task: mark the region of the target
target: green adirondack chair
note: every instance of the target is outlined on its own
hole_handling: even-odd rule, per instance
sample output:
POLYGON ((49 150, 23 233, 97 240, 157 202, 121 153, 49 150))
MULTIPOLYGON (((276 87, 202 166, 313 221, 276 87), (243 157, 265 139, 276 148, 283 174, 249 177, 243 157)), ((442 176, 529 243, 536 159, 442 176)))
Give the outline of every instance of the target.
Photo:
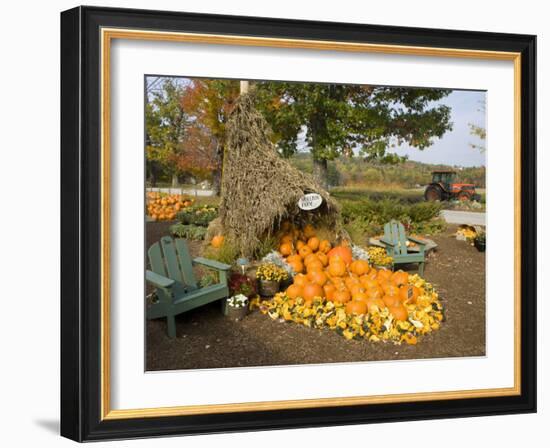
POLYGON ((419 265, 418 272, 422 277, 424 273, 425 257, 425 249, 426 245, 425 241, 406 235, 404 227, 402 223, 396 220, 392 220, 384 225, 384 235, 379 241, 385 245, 387 254, 394 258, 394 265, 413 263, 418 263, 419 265), (406 244, 407 240, 416 243, 419 248, 419 252, 410 252, 408 249, 406 244))
POLYGON ((166 236, 151 246, 148 251, 148 257, 151 269, 146 271, 146 281, 155 286, 157 299, 154 303, 150 304, 147 309, 147 319, 166 318, 168 335, 171 339, 176 336, 175 316, 179 314, 190 310, 227 297, 229 293, 227 282, 227 272, 231 266, 216 261, 203 258, 191 259, 186 241, 182 239, 176 239, 166 236), (192 269, 193 265, 200 265, 218 271, 219 279, 218 283, 202 288, 198 286, 192 269))

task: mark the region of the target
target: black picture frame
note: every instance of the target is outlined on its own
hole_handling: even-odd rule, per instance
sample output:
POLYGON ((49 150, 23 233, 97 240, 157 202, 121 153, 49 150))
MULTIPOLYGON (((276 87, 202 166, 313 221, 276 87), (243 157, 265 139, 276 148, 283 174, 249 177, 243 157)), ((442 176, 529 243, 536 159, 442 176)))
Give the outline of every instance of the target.
POLYGON ((536 412, 536 114, 536 36, 526 35, 293 20, 92 7, 78 7, 61 13, 61 421, 61 435, 79 441, 290 428, 536 412), (511 52, 521 53, 521 353, 521 395, 511 396, 279 410, 105 420, 101 420, 101 260, 100 243, 101 229, 100 76, 100 31, 101 27, 157 30, 164 31, 366 43, 511 52))

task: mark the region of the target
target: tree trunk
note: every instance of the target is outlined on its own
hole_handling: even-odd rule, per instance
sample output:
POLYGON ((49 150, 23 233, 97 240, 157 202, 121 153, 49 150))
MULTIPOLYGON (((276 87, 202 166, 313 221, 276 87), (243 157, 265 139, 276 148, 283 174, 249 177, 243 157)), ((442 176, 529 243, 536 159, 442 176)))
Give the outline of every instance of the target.
POLYGON ((217 160, 216 167, 213 172, 212 183, 212 189, 215 196, 220 196, 221 190, 221 186, 223 166, 224 150, 224 145, 218 145, 216 149, 216 158, 217 160))
POLYGON ((178 186, 178 178, 177 174, 173 174, 172 177, 172 181, 171 183, 173 188, 177 188, 178 186))
POLYGON ((326 159, 318 159, 314 157, 313 160, 313 176, 316 182, 324 189, 328 189, 328 164, 326 159))
POLYGON ((214 193, 215 196, 219 196, 221 192, 221 168, 216 168, 213 173, 212 180, 212 189, 214 193))

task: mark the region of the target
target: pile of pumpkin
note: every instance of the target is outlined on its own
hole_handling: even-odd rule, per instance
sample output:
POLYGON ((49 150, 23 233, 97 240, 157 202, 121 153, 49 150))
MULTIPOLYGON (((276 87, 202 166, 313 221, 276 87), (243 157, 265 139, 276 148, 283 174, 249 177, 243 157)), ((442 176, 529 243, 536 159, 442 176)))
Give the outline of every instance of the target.
POLYGON ((377 270, 365 260, 353 260, 351 248, 344 243, 334 248, 328 240, 319 240, 311 226, 306 226, 302 231, 287 233, 281 237, 280 252, 296 273, 292 283, 284 293, 279 293, 274 299, 261 302, 260 310, 275 319, 281 319, 319 328, 326 327, 338 331, 348 339, 390 340, 398 342, 416 343, 416 335, 439 329, 439 323, 443 318, 443 310, 433 286, 417 275, 411 276, 403 271, 377 270))
POLYGON ((146 205, 147 215, 155 221, 170 221, 175 219, 178 212, 184 208, 190 206, 194 203, 194 199, 189 198, 183 195, 177 194, 169 194, 157 192, 147 192, 146 197, 146 205))
POLYGON ((319 268, 318 270, 328 265, 328 255, 332 248, 331 243, 326 239, 321 239, 317 237, 315 228, 310 224, 305 225, 302 230, 293 226, 287 222, 283 222, 282 227, 283 233, 280 239, 279 251, 287 263, 292 267, 293 271, 297 274, 305 272, 309 263, 314 262, 310 269, 319 268))

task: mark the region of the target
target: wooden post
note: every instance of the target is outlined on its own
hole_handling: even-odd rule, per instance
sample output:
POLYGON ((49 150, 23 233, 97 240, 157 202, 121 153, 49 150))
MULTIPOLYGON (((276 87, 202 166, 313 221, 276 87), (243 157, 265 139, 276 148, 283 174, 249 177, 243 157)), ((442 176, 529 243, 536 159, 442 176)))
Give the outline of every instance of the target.
POLYGON ((240 95, 248 93, 249 89, 249 81, 245 81, 241 80, 240 83, 240 95))

